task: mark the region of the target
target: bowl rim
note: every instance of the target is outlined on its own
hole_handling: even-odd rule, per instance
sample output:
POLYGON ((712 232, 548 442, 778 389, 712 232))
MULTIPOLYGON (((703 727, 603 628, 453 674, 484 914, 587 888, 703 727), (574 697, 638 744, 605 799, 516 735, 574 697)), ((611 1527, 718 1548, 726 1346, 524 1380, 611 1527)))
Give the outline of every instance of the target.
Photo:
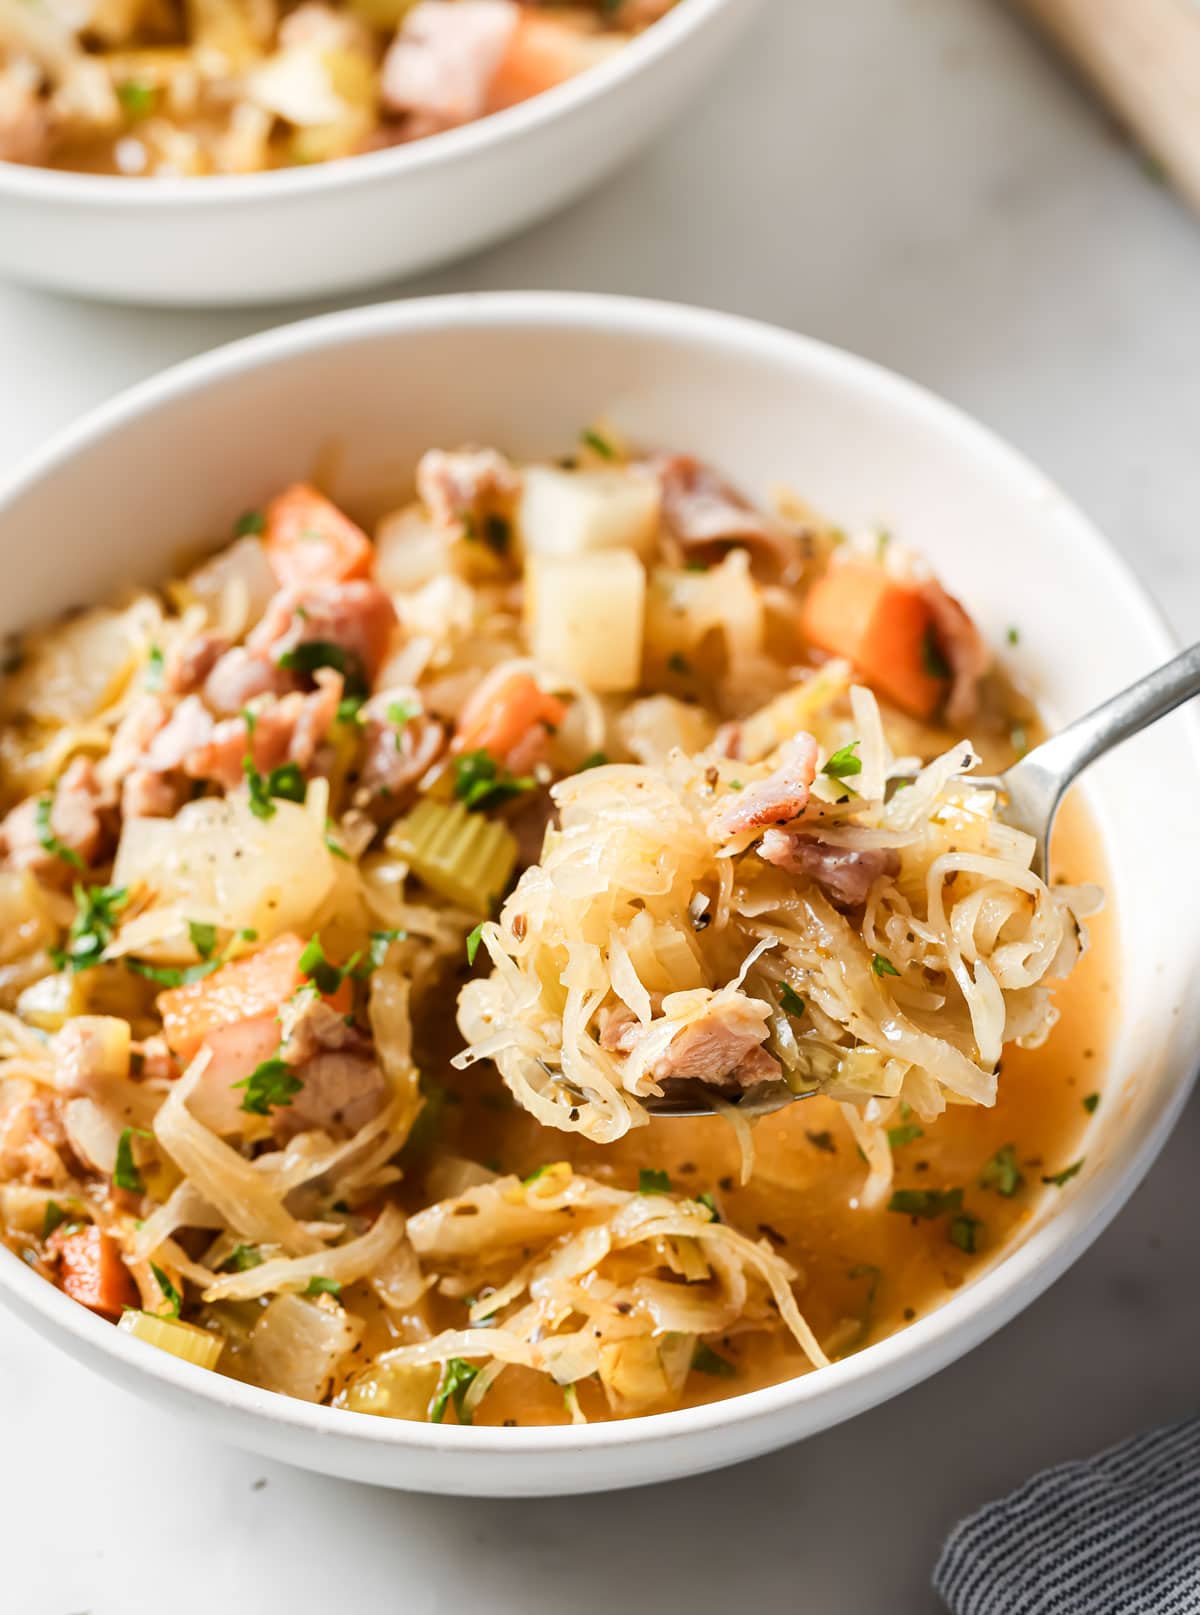
MULTIPOLYGON (((809 1403, 830 1402, 829 1424, 918 1381, 982 1339, 1042 1292, 1098 1236, 1144 1177, 1183 1108, 1197 1076, 1194 1062, 1181 1060, 1163 1105, 1076 1183, 1054 1215, 927 1315, 830 1367, 700 1406, 585 1426, 473 1427, 419 1424, 306 1403, 200 1369, 146 1346, 80 1307, 0 1245, 0 1297, 82 1356, 93 1350, 117 1360, 129 1378, 147 1375, 178 1395, 232 1413, 351 1445, 522 1460, 700 1437, 724 1427, 756 1426, 809 1403)), ((1165 659, 1177 646, 1134 571, 1087 518, 1029 460, 972 417, 913 381, 849 351, 748 318, 684 305, 601 294, 558 292, 482 292, 382 303, 311 318, 253 335, 182 362, 97 406, 0 480, 0 515, 78 453, 96 447, 161 407, 293 358, 353 342, 447 329, 502 328, 605 332, 675 342, 714 353, 790 366, 862 391, 932 430, 1038 505, 1053 499, 1057 518, 1124 602, 1137 630, 1153 653, 1165 659)), ((1190 741, 1173 758, 1200 786, 1200 720, 1186 712, 1181 728, 1190 741)))
POLYGON ((470 158, 488 146, 500 147, 540 133, 544 126, 571 116, 624 83, 653 71, 660 61, 720 15, 754 0, 679 0, 671 12, 632 39, 611 58, 523 102, 452 129, 378 151, 302 166, 258 171, 248 174, 165 177, 142 181, 127 176, 94 174, 0 161, 0 197, 68 207, 102 210, 112 207, 181 210, 218 206, 249 207, 275 200, 304 198, 329 190, 343 191, 396 180, 416 171, 431 170, 470 158))

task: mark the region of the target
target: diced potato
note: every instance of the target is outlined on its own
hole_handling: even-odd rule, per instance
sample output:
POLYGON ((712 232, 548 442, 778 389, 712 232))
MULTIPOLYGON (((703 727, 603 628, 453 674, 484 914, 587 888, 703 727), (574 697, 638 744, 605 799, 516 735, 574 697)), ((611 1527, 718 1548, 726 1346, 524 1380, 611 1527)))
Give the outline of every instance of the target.
POLYGON ((112 877, 115 886, 148 888, 156 905, 170 905, 190 916, 200 915, 229 930, 253 929, 264 943, 286 931, 311 932, 311 921, 327 898, 336 880, 334 861, 325 842, 322 824, 301 805, 277 799, 269 819, 254 817, 245 799, 202 799, 185 805, 173 819, 130 819, 125 822, 112 877))
POLYGON ((527 561, 526 618, 532 656, 545 667, 574 677, 596 692, 620 692, 635 689, 640 682, 647 578, 638 557, 631 548, 617 548, 597 553, 566 556, 534 555, 527 561))
POLYGON ((655 548, 660 522, 661 497, 657 479, 647 470, 635 467, 570 472, 551 467, 532 466, 525 471, 516 520, 519 539, 528 555, 570 557, 598 550, 629 548, 648 560, 655 548))

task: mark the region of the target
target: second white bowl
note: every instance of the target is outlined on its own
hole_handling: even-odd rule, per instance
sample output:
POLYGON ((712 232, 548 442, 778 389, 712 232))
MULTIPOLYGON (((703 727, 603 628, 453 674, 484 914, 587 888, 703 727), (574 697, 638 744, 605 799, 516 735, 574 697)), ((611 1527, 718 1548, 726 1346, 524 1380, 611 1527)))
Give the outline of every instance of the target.
POLYGON ((588 189, 650 140, 715 70, 762 0, 682 0, 678 7, 607 62, 527 102, 456 130, 385 151, 307 167, 242 176, 144 180, 70 173, 0 162, 0 274, 51 288, 109 300, 193 306, 266 303, 337 293, 420 271, 472 251, 530 224, 588 189))

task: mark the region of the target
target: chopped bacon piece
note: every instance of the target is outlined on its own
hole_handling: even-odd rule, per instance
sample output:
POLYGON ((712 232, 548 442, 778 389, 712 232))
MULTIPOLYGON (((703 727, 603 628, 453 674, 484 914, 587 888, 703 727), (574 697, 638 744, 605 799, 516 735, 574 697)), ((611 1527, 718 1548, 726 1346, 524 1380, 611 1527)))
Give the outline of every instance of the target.
POLYGON ((248 653, 264 658, 277 668, 283 659, 294 664, 285 670, 301 675, 314 669, 297 664, 303 657, 302 647, 334 647, 346 664, 341 670, 349 676, 356 673, 369 686, 386 653, 397 618, 390 596, 373 581, 357 579, 343 582, 320 583, 281 590, 272 600, 263 616, 246 641, 248 653))
POLYGON ((170 694, 185 695, 200 690, 219 660, 230 649, 228 639, 214 632, 204 632, 179 647, 169 658, 163 677, 163 689, 170 694))
POLYGON ((989 648, 972 620, 961 604, 936 582, 930 581, 922 587, 921 593, 932 614, 933 632, 950 671, 952 683, 945 705, 945 719, 951 725, 963 725, 974 716, 978 706, 979 682, 989 667, 991 658, 989 648))
POLYGON ((303 1085, 288 1105, 275 1108, 272 1113, 272 1128, 277 1138, 284 1142, 302 1131, 319 1129, 334 1137, 349 1137, 379 1113, 386 1100, 388 1088, 383 1072, 375 1059, 370 1039, 322 1001, 313 999, 296 1022, 283 1049, 283 1057, 295 1067, 295 1076, 303 1085))
POLYGON ((41 878, 61 880, 73 874, 71 862, 42 844, 47 834, 86 865, 96 862, 110 837, 101 813, 105 798, 90 758, 75 757, 55 786, 47 824, 38 797, 29 797, 12 809, 0 826, 0 843, 11 868, 28 869, 41 878))
POLYGON ((709 818, 708 828, 715 841, 724 842, 743 834, 785 824, 799 817, 807 808, 810 788, 815 778, 818 750, 815 740, 802 731, 782 747, 780 765, 770 776, 723 798, 709 818))
POLYGON ((711 468, 689 455, 659 456, 649 463, 658 476, 662 494, 662 511, 665 527, 686 555, 716 545, 740 544, 760 551, 782 571, 796 559, 797 545, 793 535, 759 511, 711 468))
POLYGON ((451 452, 435 449, 427 451, 418 463, 416 481, 417 493, 439 525, 450 528, 466 522, 479 528, 489 507, 497 501, 512 498, 519 490, 519 478, 509 461, 495 450, 488 449, 465 449, 451 452))
POLYGON ((781 1077, 780 1063, 762 1046, 768 1030, 766 1006, 739 993, 723 993, 715 997, 704 1014, 683 1026, 651 1069, 651 1074, 659 1084, 675 1080, 692 1080, 719 1087, 734 1084, 746 1087, 781 1077))
POLYGON ((259 773, 267 774, 286 763, 294 763, 305 772, 310 768, 335 721, 343 687, 341 674, 323 668, 317 675, 317 689, 308 695, 294 692, 268 706, 256 715, 251 736, 244 716, 226 719, 213 726, 210 738, 182 760, 183 770, 190 778, 215 781, 227 789, 233 789, 244 777, 244 759, 250 754, 259 773))
POLYGON ((418 123, 424 134, 454 127, 480 117, 487 110, 490 87, 521 19, 521 7, 508 0, 422 0, 408 12, 383 62, 381 81, 383 103, 391 113, 407 115, 418 123))
POLYGON ((361 785, 373 796, 383 796, 398 809, 402 806, 405 794, 411 790, 442 753, 446 744, 446 733, 442 724, 421 709, 421 699, 413 689, 394 688, 376 694, 361 711, 367 745, 361 772, 361 785), (397 718, 403 712, 412 712, 408 718, 397 718))
POLYGON ((203 693, 207 704, 218 713, 233 714, 240 712, 253 700, 263 695, 281 695, 293 689, 296 682, 291 674, 275 665, 265 654, 237 646, 224 653, 215 664, 206 679, 203 693))
POLYGON ((885 876, 894 876, 899 870, 899 855, 892 849, 856 849, 831 845, 818 838, 793 831, 770 829, 764 835, 756 851, 765 861, 792 874, 808 876, 820 886, 838 909, 852 909, 862 905, 875 881, 885 876))

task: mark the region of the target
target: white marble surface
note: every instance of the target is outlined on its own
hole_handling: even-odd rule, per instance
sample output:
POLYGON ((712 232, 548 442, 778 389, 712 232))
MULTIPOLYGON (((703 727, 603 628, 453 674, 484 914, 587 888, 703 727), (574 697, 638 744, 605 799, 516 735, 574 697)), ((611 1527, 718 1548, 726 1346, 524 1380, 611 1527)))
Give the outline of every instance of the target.
MULTIPOLYGON (((968 407, 1036 458, 1108 531, 1137 567, 1181 636, 1200 634, 1196 437, 1200 416, 1200 228, 1143 169, 1010 16, 989 0, 775 0, 714 91, 654 153, 561 218, 409 290, 539 286, 616 290, 703 303, 760 316, 847 345, 913 375, 968 407)), ((906 1396, 816 1440, 726 1474, 597 1500, 538 1503, 457 1502, 374 1492, 262 1463, 166 1424, 0 1318, 0 1518, 6 1615, 110 1615, 354 1611, 597 1613, 613 1606, 704 1615, 753 1600, 759 1609, 897 1615, 933 1609, 927 1578, 942 1535, 960 1513, 1036 1469, 1196 1408, 1200 1242, 1194 1161, 1200 1148, 1200 1111, 1194 1103, 1150 1179, 1112 1228, 1055 1290, 974 1355, 906 1396)), ((94 402, 166 363, 305 310, 190 316, 105 309, 0 287, 0 464, 6 465, 94 402)))

